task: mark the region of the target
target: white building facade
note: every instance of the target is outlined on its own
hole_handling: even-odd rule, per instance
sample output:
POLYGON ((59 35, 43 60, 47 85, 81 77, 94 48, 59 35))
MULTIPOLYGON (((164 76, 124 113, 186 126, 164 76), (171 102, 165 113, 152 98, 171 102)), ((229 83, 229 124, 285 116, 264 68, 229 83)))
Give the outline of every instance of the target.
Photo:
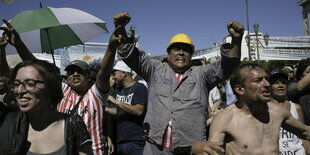
MULTIPOLYGON (((307 58, 310 58, 310 36, 283 37, 277 37, 269 36, 268 40, 264 40, 264 35, 258 32, 257 39, 255 33, 249 33, 250 43, 249 42, 250 48, 248 48, 247 41, 246 37, 249 32, 245 31, 242 41, 241 48, 241 60, 245 59, 249 59, 249 55, 251 56, 251 60, 299 60, 307 58)), ((216 47, 198 50, 193 54, 193 59, 197 59, 206 58, 211 60, 215 57, 220 56, 220 46, 226 43, 231 42, 231 36, 226 36, 221 43, 218 43, 216 47)))

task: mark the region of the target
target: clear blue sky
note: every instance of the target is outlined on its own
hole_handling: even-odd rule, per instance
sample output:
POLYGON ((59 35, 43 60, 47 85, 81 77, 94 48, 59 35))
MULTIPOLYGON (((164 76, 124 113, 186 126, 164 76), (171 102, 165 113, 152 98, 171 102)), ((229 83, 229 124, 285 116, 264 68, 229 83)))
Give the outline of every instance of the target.
MULTIPOLYGON (((16 0, 10 4, 0 3, 0 18, 5 18, 10 19, 20 12, 26 10, 39 9, 39 2, 42 2, 43 6, 60 7, 67 7, 79 9, 89 13, 107 22, 107 27, 110 32, 114 31, 113 24, 113 16, 117 13, 123 11, 129 12, 132 17, 131 23, 136 24, 136 32, 141 36, 139 42, 143 50, 150 52, 154 55, 165 54, 167 44, 172 36, 178 33, 185 33, 189 35, 193 41, 197 49, 200 49, 212 47, 214 42, 220 42, 227 33, 226 25, 229 20, 235 20, 246 26, 246 5, 245 0, 40 0, 16 0)), ((248 0, 249 8, 250 31, 253 32, 253 24, 258 23, 260 32, 267 33, 271 36, 300 36, 304 35, 303 30, 302 8, 296 4, 301 0, 248 0)), ((108 42, 110 33, 90 40, 94 42, 108 42)))

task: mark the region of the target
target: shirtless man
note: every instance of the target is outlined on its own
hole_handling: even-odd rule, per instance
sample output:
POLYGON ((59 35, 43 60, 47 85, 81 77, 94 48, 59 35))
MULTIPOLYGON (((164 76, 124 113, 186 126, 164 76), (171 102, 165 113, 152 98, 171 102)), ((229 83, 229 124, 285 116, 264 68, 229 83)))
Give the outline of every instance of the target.
POLYGON ((241 66, 231 75, 230 82, 234 92, 237 97, 237 101, 229 106, 220 113, 216 115, 211 125, 210 130, 209 141, 214 142, 223 143, 226 154, 263 155, 261 154, 275 155, 279 155, 279 147, 278 143, 279 137, 279 130, 281 126, 285 129, 297 135, 302 138, 310 139, 310 128, 294 118, 288 111, 279 104, 271 102, 270 91, 270 85, 267 79, 268 76, 264 69, 255 64, 245 64, 241 66))

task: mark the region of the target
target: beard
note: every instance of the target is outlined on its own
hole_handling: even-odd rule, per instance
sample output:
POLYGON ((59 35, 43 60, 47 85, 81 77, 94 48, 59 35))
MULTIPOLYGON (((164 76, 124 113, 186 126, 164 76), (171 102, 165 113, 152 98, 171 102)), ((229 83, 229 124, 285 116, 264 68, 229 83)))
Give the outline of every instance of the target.
POLYGON ((114 85, 115 89, 119 90, 123 89, 123 85, 120 83, 115 83, 115 87, 114 85))

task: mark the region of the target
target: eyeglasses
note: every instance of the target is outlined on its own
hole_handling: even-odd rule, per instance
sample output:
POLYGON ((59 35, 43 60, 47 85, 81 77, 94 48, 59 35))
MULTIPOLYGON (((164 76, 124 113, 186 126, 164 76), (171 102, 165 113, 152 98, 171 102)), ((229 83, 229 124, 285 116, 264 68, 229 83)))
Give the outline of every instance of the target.
POLYGON ((20 85, 21 85, 26 89, 24 90, 30 91, 34 90, 38 82, 39 83, 44 83, 43 81, 31 79, 27 79, 23 81, 22 82, 18 80, 15 80, 11 85, 11 87, 13 91, 17 91, 20 85))

